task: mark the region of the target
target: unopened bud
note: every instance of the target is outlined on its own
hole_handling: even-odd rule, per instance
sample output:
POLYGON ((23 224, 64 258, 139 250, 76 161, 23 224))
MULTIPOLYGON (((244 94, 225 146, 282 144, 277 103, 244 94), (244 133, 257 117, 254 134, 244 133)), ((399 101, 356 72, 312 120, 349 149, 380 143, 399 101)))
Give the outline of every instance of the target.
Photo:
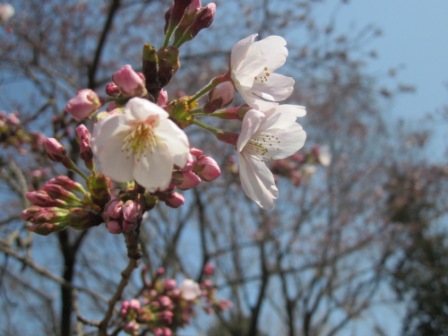
POLYGON ((191 171, 186 171, 184 172, 174 172, 173 174, 172 183, 178 188, 182 190, 187 190, 192 188, 198 185, 201 181, 201 180, 198 175, 191 171))
POLYGON ((113 82, 111 82, 107 84, 105 90, 107 95, 111 96, 112 97, 118 97, 120 94, 120 90, 118 86, 113 82))
POLYGON ((158 96, 157 103, 160 107, 165 108, 168 104, 168 94, 166 90, 162 89, 161 90, 158 96))
POLYGON ((216 161, 212 158, 208 156, 203 155, 199 157, 195 163, 193 170, 200 178, 206 181, 211 181, 217 178, 221 175, 221 171, 219 166, 216 161))
POLYGON ((122 212, 124 221, 131 223, 138 223, 138 222, 142 217, 142 207, 140 203, 136 201, 132 200, 127 200, 124 204, 122 208, 122 212))
POLYGON ((51 184, 55 184, 60 186, 64 188, 65 189, 79 192, 83 194, 87 193, 86 192, 83 186, 79 183, 75 181, 74 181, 67 176, 62 175, 51 179, 46 183, 51 184))
POLYGON ((86 229, 101 224, 103 220, 99 214, 89 210, 82 208, 71 208, 67 217, 68 222, 69 226, 79 230, 86 229))
POLYGON ((65 109, 76 121, 80 121, 85 119, 89 117, 93 113, 97 111, 102 104, 98 95, 93 90, 89 89, 83 89, 78 92, 76 96, 68 101, 65 109))
POLYGON ((184 196, 182 194, 175 192, 173 192, 168 195, 168 196, 164 198, 164 200, 167 206, 174 208, 177 208, 183 205, 185 202, 184 196))
POLYGON ((111 218, 114 219, 120 219, 122 216, 122 208, 124 203, 122 200, 116 199, 112 199, 105 207, 105 209, 103 213, 103 216, 107 219, 111 218))
POLYGON ((47 138, 44 143, 44 148, 48 156, 51 160, 55 162, 59 162, 63 163, 67 161, 68 159, 66 155, 66 151, 64 147, 57 139, 53 138, 47 138))
POLYGON ((214 3, 210 3, 206 6, 201 8, 197 14, 196 14, 194 22, 190 27, 187 33, 191 36, 190 39, 196 36, 200 30, 201 30, 210 26, 214 19, 216 12, 216 4, 214 3))
POLYGON ((89 170, 93 170, 93 154, 90 141, 91 139, 91 135, 89 131, 85 125, 81 124, 76 129, 76 134, 78 143, 80 147, 80 155, 83 160, 84 161, 86 166, 89 170))
POLYGON ((114 73, 113 80, 120 90, 123 95, 128 96, 136 96, 141 97, 146 95, 147 91, 145 85, 145 80, 143 75, 138 73, 134 71, 130 65, 124 65, 121 69, 114 73))
POLYGON ((104 175, 100 174, 96 174, 89 177, 87 183, 87 187, 91 194, 92 201, 101 207, 103 207, 110 199, 111 180, 104 175))
POLYGON ((115 220, 111 220, 106 223, 106 226, 109 232, 113 234, 119 234, 123 231, 122 228, 121 223, 115 220))
POLYGON ((81 201, 78 196, 77 196, 73 193, 65 189, 59 185, 50 183, 51 182, 47 182, 42 188, 42 190, 46 192, 50 197, 54 199, 58 199, 62 200, 68 204, 68 205, 77 206, 81 205, 81 201))
POLYGON ((219 84, 212 90, 208 94, 209 100, 204 108, 207 113, 211 113, 218 109, 226 106, 233 101, 234 93, 234 86, 230 81, 226 81, 219 84))
POLYGON ((33 204, 37 206, 46 207, 63 207, 68 206, 66 202, 60 199, 54 199, 48 195, 48 193, 43 190, 38 190, 36 191, 27 192, 26 194, 26 198, 33 204))
POLYGON ((208 263, 204 265, 203 271, 206 276, 210 276, 214 274, 215 270, 215 266, 213 264, 209 263, 208 263))

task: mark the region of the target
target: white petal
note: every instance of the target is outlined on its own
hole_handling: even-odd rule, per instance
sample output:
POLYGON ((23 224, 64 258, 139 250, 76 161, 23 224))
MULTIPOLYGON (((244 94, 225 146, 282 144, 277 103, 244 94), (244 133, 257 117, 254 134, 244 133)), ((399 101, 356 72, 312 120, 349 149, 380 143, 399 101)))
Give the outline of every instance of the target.
POLYGON ((158 189, 163 190, 167 188, 171 180, 173 167, 173 159, 165 144, 160 144, 155 148, 153 154, 149 148, 139 160, 135 162, 133 173, 135 180, 149 191, 153 192, 158 189))
POLYGON ((234 69, 238 68, 240 62, 244 59, 249 48, 253 43, 258 34, 254 34, 252 35, 247 37, 241 40, 237 43, 236 43, 232 49, 231 54, 231 68, 234 69))
POLYGON ((143 120, 147 119, 149 115, 158 114, 160 119, 164 119, 168 118, 168 113, 159 106, 145 99, 136 97, 129 100, 126 105, 124 112, 126 116, 127 116, 129 120, 143 120))
POLYGON ((181 293, 183 299, 190 301, 195 299, 201 294, 201 290, 198 284, 194 281, 190 279, 186 279, 179 285, 179 289, 181 293))
POLYGON ((259 205, 261 207, 269 210, 274 208, 274 201, 278 196, 278 190, 275 184, 274 177, 272 173, 260 159, 242 154, 238 156, 239 158, 239 166, 240 178, 243 190, 245 191, 246 195, 259 205))
POLYGON ((124 135, 119 135, 125 133, 129 130, 129 126, 126 123, 126 117, 123 115, 112 115, 98 122, 94 125, 92 137, 91 141, 92 145, 92 149, 95 153, 105 147, 109 145, 110 138, 117 136, 124 137, 124 135))
POLYGON ((296 117, 294 118, 303 117, 306 115, 306 111, 305 107, 299 105, 285 104, 281 104, 283 105, 278 105, 276 108, 277 112, 287 115, 293 115, 296 117))
POLYGON ((182 168, 185 166, 190 151, 189 148, 189 142, 187 136, 184 131, 179 128, 175 123, 168 119, 161 121, 159 125, 156 129, 156 135, 161 141, 165 143, 169 151, 173 157, 173 161, 175 165, 182 168))
POLYGON ((288 55, 288 51, 286 47, 286 43, 285 39, 279 36, 272 35, 265 38, 259 41, 254 42, 250 49, 258 49, 261 55, 266 61, 265 67, 266 65, 270 71, 274 71, 280 67, 285 64, 288 55))
POLYGON ((99 160, 101 167, 101 172, 115 181, 120 182, 126 182, 133 179, 133 167, 134 165, 133 156, 127 157, 128 153, 121 150, 123 143, 123 137, 117 136, 108 138, 108 143, 95 153, 99 160))
POLYGON ((262 112, 255 110, 249 110, 245 115, 243 119, 241 132, 238 138, 237 143, 237 151, 240 152, 243 150, 247 143, 250 139, 257 131, 264 119, 264 115, 262 112))
POLYGON ((306 138, 306 133, 299 124, 294 123, 291 127, 283 130, 278 130, 274 133, 270 133, 279 139, 279 147, 269 147, 269 157, 273 159, 282 159, 290 156, 302 148, 305 142, 306 138))
POLYGON ((265 100, 270 101, 278 102, 284 100, 289 97, 292 93, 295 82, 293 78, 289 77, 279 74, 275 73, 271 73, 266 82, 255 81, 252 88, 253 93, 257 96, 265 100))

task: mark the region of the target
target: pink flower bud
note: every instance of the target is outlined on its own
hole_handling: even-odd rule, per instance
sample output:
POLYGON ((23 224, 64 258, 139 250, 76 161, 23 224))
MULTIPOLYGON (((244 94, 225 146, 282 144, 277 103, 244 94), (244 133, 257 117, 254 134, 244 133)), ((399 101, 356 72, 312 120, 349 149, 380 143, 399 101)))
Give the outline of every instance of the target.
POLYGON ((122 214, 123 201, 122 201, 118 199, 112 199, 105 207, 105 211, 104 209, 103 216, 106 218, 118 219, 121 218, 122 214))
POLYGON ((216 4, 214 3, 210 3, 206 6, 201 8, 197 14, 196 14, 194 22, 190 27, 188 31, 188 32, 192 38, 193 37, 197 35, 199 31, 210 26, 214 19, 216 12, 216 4))
POLYGON ((26 209, 21 213, 21 218, 26 221, 29 221, 35 224, 51 223, 54 224, 64 221, 69 212, 68 210, 56 207, 45 207, 33 206, 26 209))
POLYGON ((121 308, 120 313, 122 316, 126 316, 128 312, 130 304, 129 301, 123 301, 122 304, 121 308))
POLYGON ((215 266, 213 264, 209 263, 208 263, 204 265, 204 267, 203 271, 206 276, 210 276, 214 274, 215 270, 215 266))
POLYGON ((7 122, 9 125, 16 126, 20 125, 20 120, 16 114, 14 113, 9 113, 7 116, 7 122))
POLYGON ((58 185, 66 189, 74 191, 77 191, 83 194, 87 193, 86 192, 81 184, 75 181, 74 181, 68 177, 63 175, 50 179, 47 183, 48 184, 53 184, 58 185))
POLYGON ((80 121, 85 119, 89 117, 93 113, 101 106, 101 102, 99 97, 93 90, 89 89, 84 89, 79 91, 75 97, 69 100, 65 108, 65 109, 76 121, 80 121))
POLYGON ((113 80, 120 90, 123 95, 128 96, 137 96, 141 97, 146 95, 147 91, 146 92, 145 81, 143 75, 136 72, 132 69, 131 65, 124 65, 121 69, 114 73, 113 80))
POLYGON ((165 327, 158 327, 160 328, 155 328, 153 332, 154 334, 154 336, 172 336, 172 331, 169 329, 165 327))
POLYGON ((169 310, 165 310, 160 313, 159 318, 161 321, 167 324, 171 324, 174 316, 173 312, 169 310))
POLYGON ((44 148, 48 156, 52 161, 57 162, 62 162, 67 160, 68 159, 66 156, 66 151, 64 147, 59 141, 54 138, 47 138, 44 143, 44 148))
POLYGON ((137 311, 141 308, 141 305, 139 300, 135 299, 131 299, 129 302, 129 309, 131 309, 137 311))
POLYGON ((123 329, 128 333, 132 335, 135 335, 138 331, 140 327, 138 323, 139 322, 133 321, 129 321, 124 325, 123 329))
POLYGON ((165 268, 163 267, 158 267, 156 273, 157 276, 160 276, 165 274, 165 268))
POLYGON ((162 89, 159 94, 157 101, 157 103, 160 107, 165 108, 167 107, 168 103, 168 94, 166 90, 162 89))
POLYGON ((232 307, 233 305, 233 303, 231 301, 227 300, 220 300, 218 303, 218 308, 222 311, 226 310, 232 307))
POLYGON ((167 279, 166 281, 165 279, 164 286, 164 290, 167 291, 173 290, 176 286, 176 280, 174 279, 167 279))
POLYGON ((63 207, 67 206, 67 203, 60 199, 55 199, 51 198, 49 194, 43 190, 40 190, 36 191, 26 192, 26 198, 33 204, 37 206, 46 207, 63 207))
POLYGON ((200 178, 206 181, 211 181, 217 178, 221 175, 221 171, 219 166, 216 161, 212 158, 208 156, 202 155, 197 160, 194 167, 193 171, 197 174, 198 174, 200 178))
POLYGON ((68 191, 59 185, 47 182, 42 188, 42 190, 46 192, 51 198, 56 199, 60 199, 70 204, 79 204, 81 201, 75 194, 69 191, 68 191))
POLYGON ((124 204, 122 208, 123 217, 124 221, 131 223, 136 223, 141 219, 142 215, 142 207, 140 203, 136 201, 132 200, 127 200, 124 204))
POLYGON ((190 149, 190 154, 191 154, 196 158, 197 158, 203 154, 203 151, 199 149, 192 147, 190 149))
POLYGON ((172 300, 167 296, 162 296, 159 298, 159 302, 162 307, 166 308, 172 306, 172 300))
POLYGON ((191 171, 187 171, 185 172, 177 172, 173 173, 172 183, 178 188, 182 190, 187 190, 192 188, 198 185, 201 181, 201 180, 198 175, 191 171))
POLYGON ((81 124, 76 128, 76 132, 77 140, 80 146, 80 155, 83 160, 88 168, 91 169, 93 168, 93 154, 90 142, 91 138, 91 135, 89 131, 85 125, 81 124))
POLYGON ((167 197, 166 196, 164 200, 167 206, 174 208, 177 208, 184 204, 185 202, 184 196, 181 194, 176 192, 172 192, 167 197))
POLYGON ((211 113, 217 109, 224 107, 231 103, 233 100, 235 90, 233 85, 230 81, 226 81, 219 84, 212 90, 209 93, 209 102, 207 103, 205 108, 207 113, 211 113))
POLYGON ((111 82, 107 84, 105 90, 107 95, 111 96, 112 97, 118 97, 120 94, 120 90, 116 84, 112 82, 111 82))
POLYGON ((107 230, 111 233, 115 234, 119 234, 124 231, 123 230, 121 227, 121 223, 115 220, 111 220, 106 223, 107 230))

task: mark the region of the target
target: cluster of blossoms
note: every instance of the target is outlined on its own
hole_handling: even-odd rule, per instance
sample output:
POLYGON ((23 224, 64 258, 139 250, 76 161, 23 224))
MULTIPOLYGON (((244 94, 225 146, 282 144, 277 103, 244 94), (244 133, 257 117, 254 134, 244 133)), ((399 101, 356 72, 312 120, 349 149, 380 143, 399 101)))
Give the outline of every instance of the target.
POLYGON ((122 301, 120 313, 123 321, 122 326, 123 330, 131 335, 137 335, 139 331, 145 330, 151 332, 156 336, 169 336, 174 335, 176 330, 189 324, 191 318, 195 313, 195 306, 202 302, 202 307, 206 313, 221 312, 231 307, 230 301, 217 299, 215 295, 216 291, 216 287, 211 279, 214 272, 214 266, 208 263, 204 268, 204 280, 199 284, 190 279, 185 279, 178 286, 175 279, 170 278, 162 279, 165 271, 163 268, 159 268, 154 278, 150 282, 145 280, 145 284, 138 297, 130 300, 122 301))
MULTIPOLYGON (((62 135, 46 139, 43 146, 50 159, 61 164, 84 180, 85 187, 71 176, 59 176, 49 181, 42 187, 27 194, 27 198, 34 205, 22 212, 22 218, 28 222, 28 229, 40 234, 47 234, 67 228, 85 229, 105 223, 108 232, 125 235, 129 258, 138 259, 140 255, 138 250, 140 226, 145 213, 161 203, 174 208, 181 206, 185 201, 182 191, 196 187, 203 181, 209 182, 219 177, 222 171, 216 161, 191 143, 184 129, 196 126, 208 131, 218 140, 234 147, 237 155, 241 185, 246 195, 263 209, 273 209, 278 193, 274 175, 268 165, 273 160, 281 160, 293 155, 304 145, 306 134, 296 120, 307 113, 302 105, 280 104, 293 93, 294 79, 274 72, 285 64, 288 53, 285 40, 278 36, 270 36, 257 41, 257 35, 252 35, 235 44, 230 54, 230 67, 226 72, 214 78, 197 93, 170 100, 164 88, 180 67, 179 48, 212 23, 217 8, 213 2, 203 7, 200 0, 176 0, 165 14, 165 40, 159 50, 148 43, 144 45, 141 72, 135 71, 131 65, 125 65, 112 75, 112 81, 106 85, 104 96, 91 89, 83 89, 67 102, 65 109, 78 124, 75 134, 79 147, 78 160, 67 154, 62 135), (237 133, 215 128, 204 122, 205 118, 240 121, 241 131, 237 133), (230 107, 236 91, 244 101, 243 105, 230 107), (84 162, 84 167, 79 167, 76 161, 84 162), (93 120, 93 130, 87 127, 93 120)), ((124 330, 135 335, 140 326, 144 325, 156 335, 170 335, 173 330, 188 323, 193 310, 193 304, 202 297, 207 312, 229 308, 229 302, 215 299, 216 289, 209 277, 214 272, 204 269, 205 279, 199 285, 188 279, 177 288, 173 279, 161 281, 157 278, 148 283, 139 298, 123 303, 121 314, 125 321, 124 330)))
MULTIPOLYGON (((157 51, 150 43, 144 45, 142 73, 137 72, 129 65, 124 66, 113 74, 111 83, 106 86, 106 96, 102 97, 90 89, 83 89, 73 98, 68 101, 65 109, 76 121, 81 122, 89 118, 95 121, 92 134, 84 124, 78 126, 76 133, 80 149, 80 156, 90 173, 89 177, 67 157, 63 145, 53 138, 45 140, 45 149, 51 159, 74 171, 86 180, 87 190, 80 202, 105 222, 109 231, 115 233, 137 230, 145 211, 151 210, 160 200, 175 209, 184 203, 184 196, 175 189, 182 191, 195 187, 202 181, 212 181, 220 176, 220 168, 214 159, 203 154, 202 150, 192 147, 184 129, 192 124, 201 127, 215 135, 217 139, 234 146, 238 157, 239 172, 242 188, 248 197, 264 209, 272 209, 278 194, 274 175, 266 162, 284 159, 292 155, 304 145, 306 134, 296 119, 305 115, 305 109, 301 106, 278 103, 290 96, 293 90, 294 79, 273 72, 285 63, 287 55, 286 41, 280 36, 271 36, 256 42, 256 35, 249 36, 236 44, 231 51, 229 71, 211 80, 209 84, 193 96, 185 96, 169 101, 167 92, 163 88, 171 79, 179 67, 179 47, 212 22, 216 8, 213 3, 203 7, 199 1, 174 1, 166 14, 165 39, 164 45, 157 51), (198 119, 206 117, 241 120, 241 132, 235 133, 213 128, 198 119), (238 107, 227 107, 232 101, 236 90, 246 102, 238 107), (107 109, 99 111, 103 105, 107 109)), ((45 216, 31 216, 25 211, 23 217, 31 222, 30 230, 48 233, 51 227, 56 231, 66 226, 44 223, 45 229, 39 229, 45 216)), ((37 206, 47 209, 53 209, 54 197, 64 197, 61 193, 49 198, 41 198, 36 204, 34 196, 29 199, 37 206)), ((57 210, 55 218, 63 217, 64 211, 57 210)), ((64 209, 71 211, 73 205, 69 202, 64 209)))
POLYGON ((271 165, 271 170, 275 176, 281 176, 290 180, 295 186, 299 186, 303 182, 308 180, 316 173, 318 165, 326 167, 331 163, 331 154, 328 146, 319 146, 315 145, 310 151, 301 154, 297 153, 285 159, 274 161, 271 165))
POLYGON ((24 128, 17 114, 15 113, 10 113, 6 114, 0 111, 0 144, 4 147, 13 147, 19 150, 20 154, 25 154, 26 150, 25 145, 31 146, 31 151, 36 152, 41 152, 44 139, 45 139, 43 135, 39 133, 35 132, 30 132, 24 128))

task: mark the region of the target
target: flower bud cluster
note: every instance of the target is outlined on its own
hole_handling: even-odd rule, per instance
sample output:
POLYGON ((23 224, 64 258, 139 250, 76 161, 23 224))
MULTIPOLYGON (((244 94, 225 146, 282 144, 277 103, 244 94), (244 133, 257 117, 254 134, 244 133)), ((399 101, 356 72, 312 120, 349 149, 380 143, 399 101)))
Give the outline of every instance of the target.
POLYGON ((110 233, 117 234, 124 232, 128 232, 137 229, 138 225, 139 225, 143 215, 144 205, 140 201, 136 200, 131 200, 123 201, 120 199, 115 198, 110 201, 106 206, 103 215, 107 228, 110 233))
MULTIPOLYGON (((159 336, 170 336, 175 334, 177 328, 182 328, 189 324, 193 315, 195 314, 195 305, 202 301, 204 310, 209 313, 213 313, 216 310, 222 311, 231 307, 231 303, 226 300, 220 300, 215 297, 216 288, 211 279, 213 272, 206 272, 204 268, 204 280, 199 284, 190 279, 186 279, 178 285, 175 279, 169 278, 163 279, 161 278, 166 271, 160 267, 151 282, 145 280, 145 285, 139 297, 130 300, 122 301, 120 313, 123 319, 123 330, 131 335, 137 335, 139 330, 146 329, 159 336)), ((210 270, 213 266, 209 264, 205 267, 210 270)))
POLYGON ((41 189, 27 193, 26 198, 34 205, 22 211, 21 218, 29 223, 28 230, 44 235, 59 231, 69 226, 77 230, 86 229, 98 225, 103 221, 98 214, 98 207, 91 200, 90 196, 80 183, 74 181, 66 176, 58 176, 48 181, 41 189))
POLYGON ((222 174, 219 166, 214 159, 209 156, 203 155, 203 151, 192 147, 185 166, 178 170, 173 172, 172 184, 181 190, 187 190, 197 186, 202 180, 209 182, 217 178, 222 174))
POLYGON ((293 185, 298 186, 302 184, 302 182, 307 181, 316 173, 318 165, 323 166, 328 166, 331 162, 331 155, 328 147, 315 145, 311 150, 302 154, 297 153, 288 158, 275 161, 271 164, 271 170, 277 177, 280 176, 284 177, 290 180, 293 185))
POLYGON ((31 146, 31 152, 40 152, 44 140, 44 136, 40 133, 30 132, 25 129, 16 113, 12 113, 6 114, 0 111, 0 144, 4 147, 12 147, 17 149, 21 154, 25 154, 27 151, 25 147, 27 145, 31 146))
POLYGON ((196 36, 199 32, 201 30, 210 26, 214 19, 216 11, 216 3, 210 3, 203 7, 200 0, 189 0, 185 1, 181 0, 175 0, 174 3, 165 14, 165 33, 168 39, 173 35, 173 40, 172 44, 177 47, 190 40, 196 36))

